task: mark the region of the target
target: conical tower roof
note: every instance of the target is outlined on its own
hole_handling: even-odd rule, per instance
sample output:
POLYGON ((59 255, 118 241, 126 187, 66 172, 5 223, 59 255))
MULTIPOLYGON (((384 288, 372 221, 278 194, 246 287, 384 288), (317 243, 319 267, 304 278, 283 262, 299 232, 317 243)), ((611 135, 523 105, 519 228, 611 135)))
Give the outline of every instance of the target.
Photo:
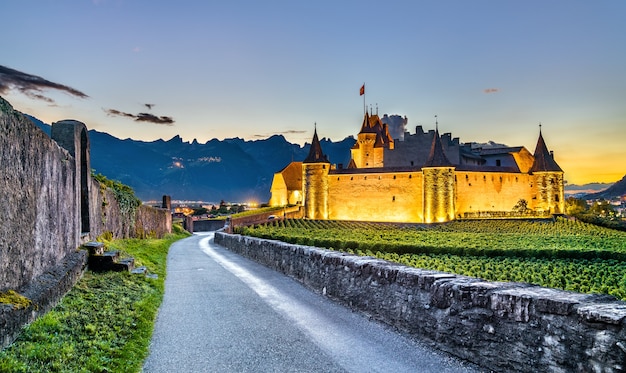
POLYGON ((529 172, 547 172, 545 171, 563 172, 559 165, 555 162, 552 155, 549 151, 546 145, 544 140, 540 129, 539 137, 536 148, 534 154, 534 161, 532 166, 529 172))
POLYGON ((329 163, 327 157, 323 154, 316 130, 315 128, 314 134, 309 153, 303 163, 329 163))
POLYGON ((364 118, 363 123, 361 129, 359 133, 376 133, 376 129, 372 128, 370 115, 368 114, 370 113, 366 112, 364 118))
POLYGON ((429 157, 423 167, 447 167, 454 166, 450 161, 445 154, 443 150, 443 146, 439 135, 438 128, 436 129, 431 146, 429 157))

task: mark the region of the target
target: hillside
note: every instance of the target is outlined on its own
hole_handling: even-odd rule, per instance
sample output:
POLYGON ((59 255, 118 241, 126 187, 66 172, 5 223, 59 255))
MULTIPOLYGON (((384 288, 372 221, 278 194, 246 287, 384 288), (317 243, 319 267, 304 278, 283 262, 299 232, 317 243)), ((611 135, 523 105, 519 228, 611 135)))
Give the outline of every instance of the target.
MULTIPOLYGON (((178 136, 165 140, 159 140, 148 142, 129 139, 120 139, 106 133, 90 129, 91 163, 93 169, 111 179, 117 180, 132 187, 141 200, 159 200, 163 194, 171 195, 174 199, 185 200, 199 200, 217 202, 221 200, 241 202, 252 200, 263 203, 268 201, 270 196, 269 191, 274 173, 280 170, 292 161, 302 161, 308 153, 310 144, 301 145, 289 143, 283 136, 277 135, 262 140, 248 141, 238 138, 220 140, 214 139, 202 144, 195 141, 186 143, 178 136)), ((355 141, 352 137, 348 137, 337 143, 327 139, 321 139, 322 148, 332 161, 348 164, 351 149, 355 141)), ((49 136, 50 126, 33 117, 27 116, 49 136)))
POLYGON ((604 199, 608 200, 626 195, 626 174, 621 180, 612 185, 608 188, 602 191, 585 195, 583 199, 604 199))

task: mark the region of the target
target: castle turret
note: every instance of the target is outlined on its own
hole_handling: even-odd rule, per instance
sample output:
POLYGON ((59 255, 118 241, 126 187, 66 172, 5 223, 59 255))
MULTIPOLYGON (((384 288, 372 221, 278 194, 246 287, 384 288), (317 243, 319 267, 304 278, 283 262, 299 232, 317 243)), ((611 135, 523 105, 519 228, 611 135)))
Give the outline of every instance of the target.
POLYGON ((543 138, 540 127, 539 137, 534 154, 534 161, 530 171, 533 176, 533 185, 532 190, 533 198, 529 207, 539 212, 549 212, 553 214, 560 214, 564 213, 564 184, 563 171, 555 161, 552 154, 548 149, 543 138))
POLYGON ((423 176, 423 192, 424 222, 428 223, 443 222, 450 221, 455 219, 455 202, 456 196, 455 173, 455 167, 448 159, 443 150, 440 137, 436 128, 428 159, 422 168, 423 176))
POLYGON ((371 115, 366 112, 360 132, 357 136, 357 140, 354 146, 351 150, 351 155, 357 168, 371 168, 384 167, 384 149, 394 149, 394 142, 389 133, 387 125, 382 122, 378 115, 371 115))
POLYGON ((328 219, 328 176, 330 164, 325 154, 323 154, 316 130, 315 130, 309 153, 302 165, 303 196, 304 212, 305 217, 311 219, 328 219))

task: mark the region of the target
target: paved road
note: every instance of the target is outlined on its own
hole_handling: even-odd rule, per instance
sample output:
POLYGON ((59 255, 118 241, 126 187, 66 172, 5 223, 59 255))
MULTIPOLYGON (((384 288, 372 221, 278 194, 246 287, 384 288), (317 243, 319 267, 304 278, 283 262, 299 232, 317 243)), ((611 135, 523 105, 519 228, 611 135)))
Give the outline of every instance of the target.
POLYGON ((177 242, 170 248, 164 299, 159 312, 151 344, 151 352, 143 368, 144 372, 424 372, 478 372, 476 368, 396 333, 390 328, 368 319, 308 290, 294 280, 233 253, 213 243, 213 233, 195 235, 177 242))

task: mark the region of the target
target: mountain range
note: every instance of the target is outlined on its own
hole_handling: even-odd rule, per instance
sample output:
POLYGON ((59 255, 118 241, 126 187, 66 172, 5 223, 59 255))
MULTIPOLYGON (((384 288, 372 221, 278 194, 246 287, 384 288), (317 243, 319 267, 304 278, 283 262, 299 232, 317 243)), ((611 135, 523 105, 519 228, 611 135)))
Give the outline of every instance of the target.
MULTIPOLYGON (((163 195, 168 194, 175 200, 248 202, 266 203, 269 199, 273 175, 291 162, 304 160, 309 152, 310 144, 302 146, 288 142, 281 134, 260 140, 248 140, 233 138, 221 140, 213 139, 203 144, 196 141, 185 142, 178 135, 166 141, 161 139, 149 142, 129 139, 120 139, 103 132, 89 130, 92 169, 110 179, 117 180, 132 187, 139 198, 145 201, 160 200, 163 195)), ((626 176, 616 184, 593 183, 582 185, 565 185, 566 194, 583 195, 585 199, 610 198, 626 194, 626 176)), ((324 138, 320 140, 323 151, 333 163, 349 164, 350 150, 356 140, 351 136, 337 142, 324 138)), ((25 115, 50 136, 51 126, 31 116, 25 115)))
MULTIPOLYGON (((309 152, 310 144, 302 146, 288 142, 282 135, 275 135, 266 139, 253 141, 236 138, 221 140, 214 139, 202 144, 196 141, 184 142, 178 135, 166 141, 161 139, 148 142, 129 139, 120 139, 106 133, 93 130, 89 130, 92 169, 110 179, 117 180, 132 187, 139 198, 145 201, 152 200, 159 200, 166 194, 177 200, 186 200, 218 202, 222 200, 234 202, 255 201, 262 204, 269 200, 273 174, 279 171, 291 162, 304 160, 309 152)), ((338 142, 334 142, 324 138, 319 141, 330 160, 347 165, 350 159, 350 149, 355 143, 354 137, 348 137, 338 142)), ((51 126, 31 116, 26 116, 50 136, 51 126)))

